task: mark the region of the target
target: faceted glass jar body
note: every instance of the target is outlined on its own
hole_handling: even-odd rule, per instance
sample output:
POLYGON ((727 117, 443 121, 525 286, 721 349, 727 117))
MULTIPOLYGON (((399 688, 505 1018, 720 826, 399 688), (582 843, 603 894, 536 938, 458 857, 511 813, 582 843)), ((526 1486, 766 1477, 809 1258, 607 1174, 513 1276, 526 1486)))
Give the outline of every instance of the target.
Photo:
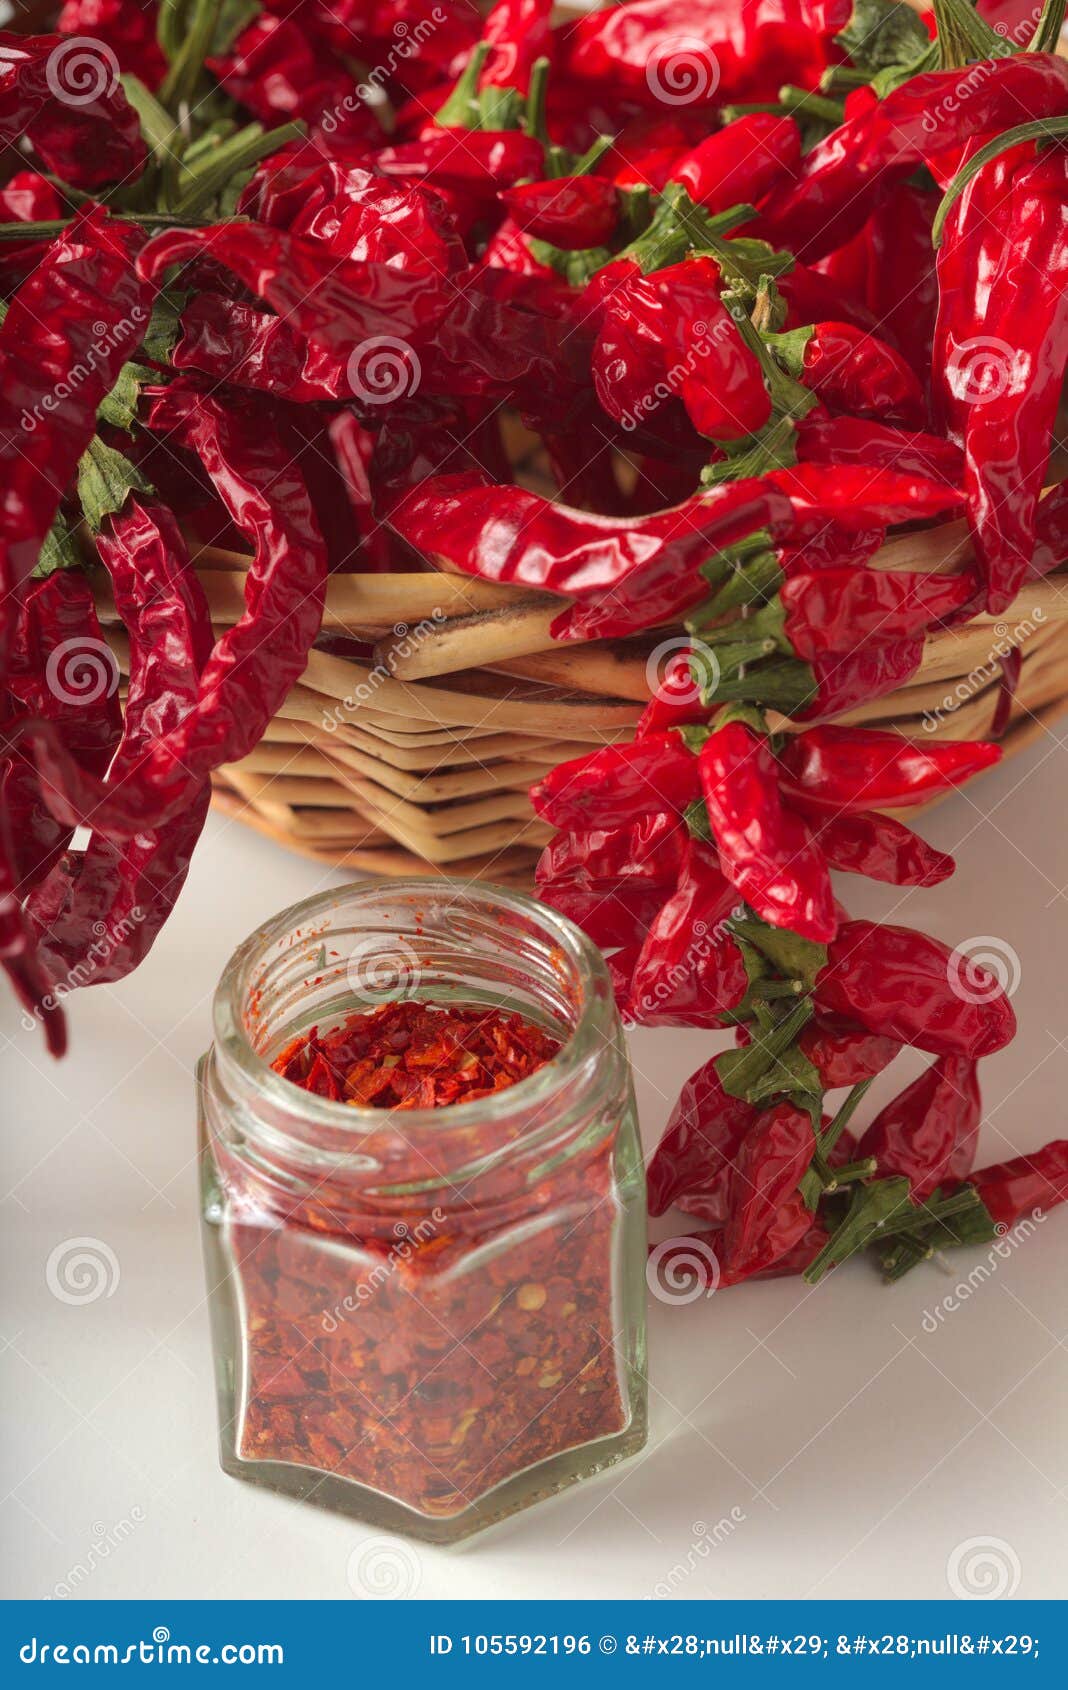
POLYGON ((232 959, 215 998, 215 1043, 199 1069, 204 1234, 220 1414, 222 1463, 226 1471, 429 1542, 453 1542, 637 1451, 646 1436, 644 1329, 645 1189, 629 1071, 606 967, 585 936, 553 911, 506 889, 429 880, 356 885, 298 905, 252 936, 232 959), (489 1097, 436 1110, 373 1110, 314 1097, 277 1075, 269 1064, 294 1038, 386 1001, 413 996, 437 1004, 493 1005, 520 1013, 562 1041, 558 1054, 530 1077, 489 1097))

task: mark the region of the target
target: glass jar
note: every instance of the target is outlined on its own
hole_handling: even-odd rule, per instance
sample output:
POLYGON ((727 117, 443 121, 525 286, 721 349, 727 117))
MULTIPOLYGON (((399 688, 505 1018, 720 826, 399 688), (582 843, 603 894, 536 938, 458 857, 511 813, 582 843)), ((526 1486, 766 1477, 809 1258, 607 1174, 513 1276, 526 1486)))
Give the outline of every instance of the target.
POLYGON ((453 1542, 639 1450, 646 1437, 644 1182, 628 1062, 605 963, 584 935, 557 913, 509 889, 434 880, 359 883, 296 905, 256 932, 232 957, 215 996, 213 1048, 200 1064, 203 1218, 221 1428, 221 1461, 227 1472, 430 1542, 453 1542), (297 1036, 402 996, 515 1010, 563 1042, 557 1054, 533 1075, 489 1097, 436 1110, 387 1111, 351 1106, 309 1094, 274 1073, 270 1062, 297 1036))

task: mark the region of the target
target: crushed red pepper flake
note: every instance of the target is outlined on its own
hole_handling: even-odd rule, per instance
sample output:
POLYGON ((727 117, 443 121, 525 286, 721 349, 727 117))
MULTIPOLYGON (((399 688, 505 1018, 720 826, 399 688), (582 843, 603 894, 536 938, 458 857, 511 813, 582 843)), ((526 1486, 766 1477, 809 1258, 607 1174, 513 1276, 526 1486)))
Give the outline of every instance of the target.
POLYGON ((317 1028, 291 1042, 271 1065, 283 1078, 320 1097, 356 1106, 399 1109, 443 1107, 492 1095, 530 1076, 556 1055, 561 1043, 517 1013, 482 1007, 443 1007, 406 998, 350 1015, 342 1024, 321 1036, 317 1028))

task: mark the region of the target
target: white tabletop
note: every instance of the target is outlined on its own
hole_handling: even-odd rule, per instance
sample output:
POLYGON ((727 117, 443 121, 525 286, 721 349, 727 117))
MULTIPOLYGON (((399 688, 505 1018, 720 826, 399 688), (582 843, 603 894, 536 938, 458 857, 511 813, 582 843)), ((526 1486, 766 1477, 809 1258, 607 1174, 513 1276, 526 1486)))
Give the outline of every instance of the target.
MULTIPOLYGON (((650 1300, 652 1435, 643 1456, 454 1550, 410 1549, 371 1530, 223 1477, 216 1464, 214 1399, 197 1227, 192 1066, 208 1041, 210 992, 233 946, 265 916, 335 879, 220 818, 212 818, 178 911, 142 970, 119 987, 83 991, 72 1006, 73 1055, 55 1066, 5 998, 0 1012, 3 1118, 3 1481, 6 1596, 325 1598, 368 1595, 376 1582, 425 1597, 943 1597, 974 1589, 1036 1597, 1061 1596, 1068 1518, 1067 1208, 991 1267, 987 1247, 957 1253, 948 1274, 929 1264, 890 1289, 857 1260, 810 1292, 797 1281, 750 1285, 679 1307, 650 1300), (92 1302, 54 1295, 64 1245, 89 1238, 107 1283, 92 1302)), ((1048 740, 923 821, 929 838, 963 858, 959 876, 936 890, 901 895, 849 879, 842 887, 854 913, 894 914, 954 942, 981 939, 1019 973, 1017 1043, 984 1065, 983 1162, 1014 1154, 1065 1133, 1068 1054, 1064 1042, 1068 753, 1048 740)), ((713 1049, 707 1034, 642 1031, 631 1040, 644 1137, 654 1144, 680 1082, 713 1049)), ((911 1076, 901 1063, 872 1106, 911 1076)))

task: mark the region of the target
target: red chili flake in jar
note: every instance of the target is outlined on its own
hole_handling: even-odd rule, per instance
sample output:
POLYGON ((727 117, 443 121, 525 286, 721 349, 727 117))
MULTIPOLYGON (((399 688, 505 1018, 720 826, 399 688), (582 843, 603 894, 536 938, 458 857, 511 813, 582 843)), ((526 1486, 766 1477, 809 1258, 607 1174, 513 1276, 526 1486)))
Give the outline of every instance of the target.
MULTIPOLYGON (((644 1193, 629 1077, 604 964, 569 925, 523 896, 494 889, 498 898, 549 929, 547 944, 517 960, 515 979, 564 1037, 509 1008, 403 999, 315 1026, 271 1056, 273 1086, 236 1098, 221 1040, 202 1069, 209 1194, 205 1210, 223 1421, 222 1459, 228 1471, 431 1541, 449 1542, 636 1451, 644 1441, 644 1193)), ((436 912, 430 909, 418 936, 433 943, 436 912)), ((449 906, 449 942, 460 916, 449 906)))

